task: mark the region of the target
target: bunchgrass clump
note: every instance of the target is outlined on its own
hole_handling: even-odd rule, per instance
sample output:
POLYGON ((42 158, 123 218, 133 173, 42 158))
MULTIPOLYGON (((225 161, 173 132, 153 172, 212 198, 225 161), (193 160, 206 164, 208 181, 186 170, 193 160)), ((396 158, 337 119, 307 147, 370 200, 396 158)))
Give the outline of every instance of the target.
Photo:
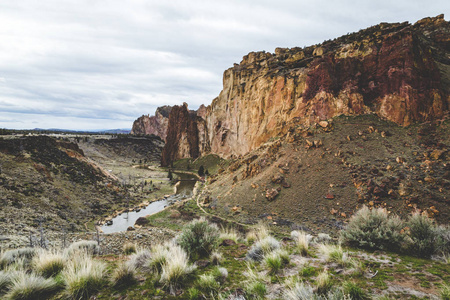
POLYGON ((213 274, 204 274, 200 275, 196 283, 196 285, 197 289, 201 291, 204 295, 206 297, 215 297, 218 293, 220 286, 219 282, 214 278, 213 274))
POLYGON ((71 260, 63 271, 62 274, 66 284, 66 292, 68 297, 72 299, 88 299, 93 294, 102 288, 105 282, 105 274, 106 266, 100 261, 93 260, 91 256, 85 252, 78 252, 72 256, 71 260))
POLYGON ((260 281, 252 281, 247 283, 244 287, 245 292, 249 299, 265 299, 265 296, 267 292, 267 289, 266 284, 260 281))
POLYGON ((228 272, 226 268, 215 266, 211 272, 211 273, 215 280, 222 284, 225 282, 228 276, 228 272))
POLYGON ((296 285, 285 290, 283 294, 283 299, 288 300, 306 300, 315 299, 314 296, 314 291, 312 287, 310 285, 303 283, 299 282, 301 283, 294 284, 296 285))
POLYGON ((330 235, 325 233, 320 233, 314 238, 314 242, 318 244, 328 244, 332 242, 333 241, 330 235))
POLYGON ((149 263, 151 260, 151 252, 147 249, 141 249, 136 252, 136 253, 132 254, 127 262, 127 264, 138 270, 142 270, 144 271, 148 269, 149 269, 149 263))
POLYGON ((9 271, 0 271, 0 295, 6 292, 12 280, 13 272, 9 271))
POLYGON ((282 249, 278 249, 276 250, 271 252, 264 256, 264 264, 268 267, 268 271, 269 275, 274 275, 276 274, 290 262, 290 260, 289 255, 287 251, 282 249))
POLYGON ((439 294, 441 299, 444 300, 450 300, 450 285, 446 284, 444 284, 440 290, 439 294))
POLYGON ((132 264, 122 263, 114 270, 112 277, 112 279, 113 285, 117 287, 126 286, 128 286, 136 282, 136 269, 132 264))
POLYGON ((264 238, 254 243, 250 249, 247 254, 247 259, 255 261, 260 261, 263 259, 264 255, 266 255, 275 250, 280 249, 281 246, 280 242, 273 237, 271 236, 265 236, 264 238))
POLYGON ((355 283, 347 281, 348 282, 344 282, 343 286, 342 286, 344 294, 351 298, 353 300, 362 300, 369 299, 369 298, 363 290, 358 286, 355 283))
POLYGON ((291 236, 294 241, 296 246, 296 250, 303 256, 304 256, 308 255, 309 243, 310 239, 311 239, 309 235, 302 231, 291 231, 291 236))
POLYGON ((248 232, 247 231, 246 237, 247 243, 251 244, 252 243, 258 240, 261 240, 271 235, 267 227, 263 222, 259 222, 253 229, 248 232))
POLYGON ((123 250, 124 255, 130 255, 137 252, 137 249, 135 244, 130 242, 126 242, 123 246, 122 250, 123 250))
POLYGON ((31 261, 37 251, 35 248, 20 248, 18 249, 14 249, 6 251, 1 255, 0 260, 0 270, 5 268, 8 266, 18 262, 20 260, 24 265, 28 265, 31 261))
POLYGON ((31 300, 48 299, 60 289, 60 285, 53 279, 48 279, 32 273, 30 274, 23 272, 17 272, 12 276, 8 293, 5 295, 5 299, 24 300, 31 300))
POLYGON ((220 234, 218 228, 215 224, 211 224, 203 217, 197 220, 194 220, 183 228, 183 230, 179 236, 177 237, 176 241, 189 255, 193 259, 204 257, 208 257, 211 253, 213 251, 217 248, 220 234))
POLYGON ((275 252, 271 252, 273 253, 270 253, 264 257, 264 262, 268 269, 269 276, 270 275, 274 275, 278 273, 282 268, 283 264, 280 255, 275 252))
POLYGON ((181 285, 182 281, 191 273, 196 269, 195 265, 190 265, 188 257, 186 253, 182 248, 177 245, 171 245, 168 249, 168 256, 163 264, 162 263, 160 281, 165 285, 169 287, 172 294, 176 288, 181 285))
POLYGON ((323 271, 323 272, 319 274, 316 278, 316 280, 317 292, 320 294, 325 294, 329 292, 332 287, 332 283, 330 275, 327 271, 323 271))
POLYGON ((226 239, 231 240, 237 243, 241 240, 241 237, 239 233, 234 228, 228 227, 226 228, 222 227, 220 231, 219 240, 219 241, 228 240, 226 239))
POLYGON ((401 231, 404 227, 404 222, 397 216, 390 216, 385 209, 380 208, 370 209, 365 206, 351 217, 349 223, 345 229, 341 231, 341 238, 343 242, 351 246, 369 249, 377 249, 395 251, 400 250, 405 237, 405 236, 401 231))
POLYGON ((224 258, 222 253, 217 251, 213 251, 210 256, 210 259, 213 264, 217 265, 224 261, 224 258))
POLYGON ((329 262, 335 263, 341 266, 342 267, 351 267, 358 268, 359 266, 356 260, 352 259, 348 254, 348 252, 345 252, 340 245, 324 244, 320 244, 318 248, 319 252, 321 252, 324 256, 326 261, 329 262))
POLYGON ((72 243, 66 250, 67 255, 72 255, 77 252, 85 252, 91 255, 98 254, 100 253, 100 248, 97 242, 95 241, 83 240, 72 243))
POLYGON ((168 244, 155 244, 151 249, 151 257, 149 261, 148 262, 148 267, 159 273, 162 271, 162 267, 166 262, 169 256, 169 249, 170 245, 168 244))
POLYGON ((37 252, 37 255, 33 258, 32 263, 33 268, 36 273, 40 274, 46 278, 54 277, 60 273, 63 269, 66 261, 66 257, 62 254, 57 252, 54 252, 43 250, 37 252))

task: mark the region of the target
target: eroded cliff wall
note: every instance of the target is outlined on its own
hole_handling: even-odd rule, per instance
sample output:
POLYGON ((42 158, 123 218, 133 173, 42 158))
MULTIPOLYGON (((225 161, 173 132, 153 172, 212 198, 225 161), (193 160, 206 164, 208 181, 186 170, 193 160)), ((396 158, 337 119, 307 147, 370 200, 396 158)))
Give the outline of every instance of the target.
POLYGON ((286 133, 288 123, 295 122, 307 125, 342 114, 353 115, 372 113, 401 125, 441 118, 449 109, 450 27, 442 16, 422 20, 413 25, 408 23, 382 24, 319 45, 306 48, 276 49, 275 54, 261 52, 251 53, 244 57, 241 63, 225 71, 223 81, 223 90, 207 109, 205 117, 212 152, 224 156, 245 154, 275 136, 286 133))
POLYGON ((188 106, 185 102, 182 106, 173 106, 168 119, 168 127, 165 146, 162 153, 161 162, 162 166, 169 166, 172 161, 188 157, 197 158, 199 155, 199 133, 197 123, 197 112, 188 110, 188 106))
POLYGON ((163 163, 186 157, 195 157, 210 152, 226 157, 245 154, 273 137, 285 134, 292 125, 308 125, 340 115, 374 114, 403 126, 418 122, 440 119, 448 112, 450 102, 450 23, 441 15, 434 18, 424 18, 413 25, 407 22, 390 24, 384 23, 312 47, 287 49, 277 48, 274 54, 263 52, 252 52, 245 56, 242 61, 224 72, 223 89, 207 108, 202 106, 195 115, 188 118, 187 105, 172 111, 169 119, 176 118, 169 122, 168 134, 163 163))
POLYGON ((170 106, 161 106, 163 107, 158 107, 156 111, 154 116, 144 115, 134 121, 132 128, 131 134, 138 135, 152 135, 150 134, 156 135, 160 137, 165 141, 166 140, 168 125, 169 117, 172 107, 170 106))

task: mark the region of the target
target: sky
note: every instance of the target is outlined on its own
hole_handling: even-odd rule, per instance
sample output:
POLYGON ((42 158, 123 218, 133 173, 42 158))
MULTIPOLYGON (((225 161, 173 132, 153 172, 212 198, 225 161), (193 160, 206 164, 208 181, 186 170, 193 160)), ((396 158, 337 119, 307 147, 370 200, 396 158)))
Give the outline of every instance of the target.
POLYGON ((84 130, 131 128, 133 121, 144 114, 153 114, 158 106, 188 103, 192 110, 203 104, 208 105, 221 92, 223 71, 242 61, 243 56, 253 51, 273 52, 278 47, 301 47, 311 45, 384 22, 415 22, 420 19, 444 13, 447 21, 450 13, 450 0, 421 1, 413 0, 380 1, 366 0, 353 1, 321 0, 311 1, 265 0, 173 0, 169 1, 139 0, 0 0, 0 128, 22 129, 43 128, 58 128, 84 130))

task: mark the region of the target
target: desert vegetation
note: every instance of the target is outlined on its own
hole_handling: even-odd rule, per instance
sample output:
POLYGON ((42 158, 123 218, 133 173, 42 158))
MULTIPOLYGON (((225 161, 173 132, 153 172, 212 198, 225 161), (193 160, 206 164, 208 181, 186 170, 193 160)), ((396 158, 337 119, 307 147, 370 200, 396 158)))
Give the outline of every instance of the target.
POLYGON ((274 233, 263 222, 247 230, 246 239, 243 234, 230 226, 220 228, 203 217, 189 222, 172 241, 154 244, 149 250, 128 242, 123 245, 123 254, 119 256, 100 256, 95 241, 77 241, 62 252, 32 248, 17 249, 5 251, 0 255, 0 296, 6 299, 88 299, 95 294, 97 299, 108 299, 126 295, 135 299, 158 297, 178 299, 371 299, 383 294, 387 297, 408 298, 406 291, 393 292, 387 287, 395 282, 394 273, 403 272, 418 280, 420 285, 429 290, 442 299, 448 299, 449 288, 446 284, 450 277, 448 262, 444 258, 449 256, 448 240, 449 228, 437 225, 425 215, 415 214, 404 220, 390 215, 384 210, 363 208, 352 217, 338 239, 334 239, 326 234, 313 235, 302 231, 293 231, 287 236, 274 233))

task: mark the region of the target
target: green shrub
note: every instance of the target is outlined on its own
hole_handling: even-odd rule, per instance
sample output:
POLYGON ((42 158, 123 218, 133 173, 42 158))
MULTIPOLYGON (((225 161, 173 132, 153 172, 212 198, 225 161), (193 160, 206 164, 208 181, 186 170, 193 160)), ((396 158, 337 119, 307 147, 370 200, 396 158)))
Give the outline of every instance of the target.
POLYGON ((5 299, 16 300, 33 300, 48 299, 61 288, 54 279, 47 279, 37 275, 33 274, 28 274, 24 272, 17 272, 13 277, 12 275, 9 291, 5 296, 5 299))
POLYGON ((218 227, 214 224, 210 224, 206 219, 202 218, 193 221, 184 228, 182 232, 177 238, 177 243, 192 257, 190 258, 208 257, 211 253, 218 245, 219 235, 219 231, 218 227))
POLYGON ((365 206, 352 216, 349 223, 345 229, 341 231, 341 238, 343 242, 351 246, 369 249, 378 249, 396 251, 400 249, 404 240, 404 236, 401 232, 404 226, 404 224, 398 216, 389 216, 386 210, 379 208, 371 210, 365 206))
POLYGON ((442 225, 436 228, 437 239, 436 252, 444 258, 448 258, 444 260, 448 261, 450 254, 450 225, 442 225))
POLYGON ((250 281, 252 282, 248 282, 245 286, 245 291, 246 295, 252 299, 264 299, 267 292, 267 290, 266 286, 263 282, 257 281, 250 281))
POLYGON ((411 240, 409 245, 409 249, 413 255, 428 258, 436 252, 438 247, 438 232, 437 227, 432 220, 428 216, 417 213, 414 213, 409 219, 407 223, 409 230, 408 234, 411 240))
POLYGON ((187 294, 189 300, 197 300, 203 298, 201 293, 197 288, 193 287, 188 289, 187 294))
POLYGON ((363 290, 354 283, 352 282, 345 282, 343 285, 343 290, 345 295, 349 296, 352 300, 362 300, 369 299, 369 298, 363 290))
POLYGON ((66 268, 63 270, 62 275, 66 283, 66 292, 68 297, 72 299, 87 299, 96 292, 101 289, 105 282, 104 276, 106 268, 104 264, 98 261, 93 260, 86 252, 79 252, 74 254, 66 268))
POLYGON ((40 274, 46 278, 53 277, 59 274, 63 269, 65 265, 66 258, 61 254, 56 252, 52 252, 41 250, 33 259, 32 264, 35 271, 40 274))
POLYGON ((28 265, 31 261, 37 251, 35 248, 21 248, 19 249, 15 249, 6 251, 1 255, 0 260, 0 270, 6 268, 6 267, 18 262, 20 260, 24 265, 28 265))

